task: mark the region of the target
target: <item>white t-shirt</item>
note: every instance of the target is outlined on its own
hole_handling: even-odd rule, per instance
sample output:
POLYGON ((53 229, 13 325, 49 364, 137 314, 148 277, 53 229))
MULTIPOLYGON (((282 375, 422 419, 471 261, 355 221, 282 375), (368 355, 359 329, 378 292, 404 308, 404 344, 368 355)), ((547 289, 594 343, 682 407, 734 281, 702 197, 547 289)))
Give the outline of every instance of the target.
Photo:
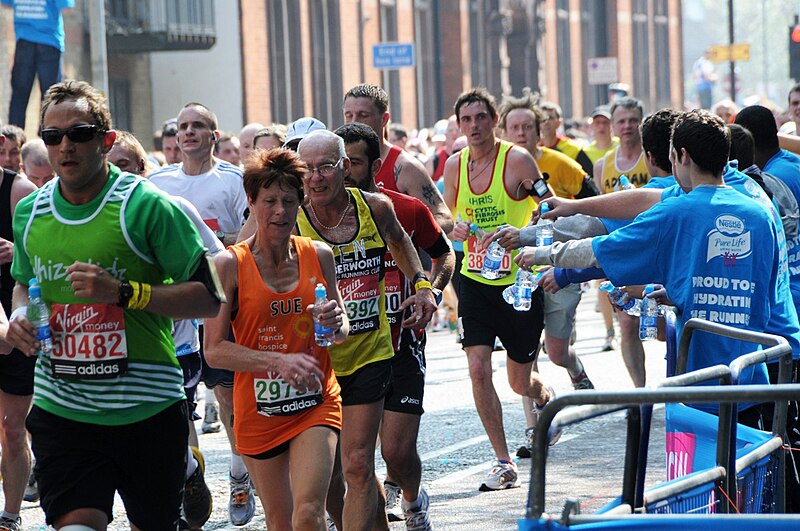
POLYGON ((163 168, 151 174, 150 181, 168 194, 185 198, 197 209, 203 221, 214 231, 220 230, 225 233, 238 233, 244 222, 244 213, 247 207, 247 200, 243 185, 243 175, 241 169, 225 161, 217 161, 208 172, 197 175, 187 175, 183 172, 182 163, 163 168))
MULTIPOLYGON (((188 319, 184 320, 175 320, 173 328, 173 338, 176 348, 176 356, 180 356, 198 352, 200 349, 198 329, 198 321, 193 319, 188 319)), ((201 236, 204 245, 212 257, 224 250, 223 245, 213 232, 204 222, 196 208, 187 200, 179 196, 172 196, 172 199, 180 205, 182 209, 196 226, 201 236)))

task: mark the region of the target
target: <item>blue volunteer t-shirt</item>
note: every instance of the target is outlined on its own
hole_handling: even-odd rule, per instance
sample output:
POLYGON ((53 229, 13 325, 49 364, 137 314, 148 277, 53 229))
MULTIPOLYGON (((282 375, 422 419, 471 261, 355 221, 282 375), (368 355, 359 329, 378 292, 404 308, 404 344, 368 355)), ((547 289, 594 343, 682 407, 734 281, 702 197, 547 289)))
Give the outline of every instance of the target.
MULTIPOLYGON (((640 215, 627 227, 593 240, 594 253, 611 282, 617 285, 640 285, 650 283, 662 283, 680 312, 678 334, 690 318, 696 317, 749 330, 766 331, 773 308, 781 307, 779 290, 782 265, 778 245, 778 228, 772 215, 762 206, 729 187, 701 186, 687 194, 665 200, 640 215)), ((754 350, 754 345, 706 334, 697 334, 690 349, 688 363, 688 371, 720 364, 727 365, 740 356, 754 350)), ((740 383, 767 383, 766 366, 762 364, 745 370, 740 383)), ((797 313, 789 315, 789 325, 797 332, 797 313)), ((716 412, 717 406, 705 405, 700 408, 716 412)))
MULTIPOLYGON (((765 164, 763 171, 777 177, 789 187, 796 199, 800 202, 800 158, 785 150, 780 150, 765 164)), ((790 277, 790 284, 795 307, 800 309, 800 232, 795 238, 787 240, 788 254, 788 262, 790 277)))
MULTIPOLYGON (((653 177, 644 185, 640 188, 657 188, 661 189, 665 188, 669 188, 673 186, 678 186, 674 176, 667 176, 665 177, 653 177)), ((599 218, 605 227, 608 233, 612 232, 631 223, 633 220, 624 220, 603 218, 599 218)))
POLYGON ((75 4, 74 0, 1 0, 3 5, 14 7, 14 21, 15 35, 17 40, 21 39, 38 44, 42 44, 56 48, 60 51, 64 52, 64 28, 61 9, 73 8, 75 4))

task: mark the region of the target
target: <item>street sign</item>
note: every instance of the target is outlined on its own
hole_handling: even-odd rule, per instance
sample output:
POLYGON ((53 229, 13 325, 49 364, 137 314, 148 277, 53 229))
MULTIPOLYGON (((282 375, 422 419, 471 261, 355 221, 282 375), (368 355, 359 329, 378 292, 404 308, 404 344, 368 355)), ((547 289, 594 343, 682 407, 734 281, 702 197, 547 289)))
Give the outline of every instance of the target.
POLYGON ((414 51, 414 43, 409 43, 386 42, 373 45, 373 67, 379 69, 395 69, 415 66, 414 51))
POLYGON ((746 61, 750 61, 750 47, 749 43, 738 43, 740 44, 724 45, 717 45, 713 46, 709 49, 710 53, 710 61, 715 62, 746 61))
POLYGON ((588 83, 594 85, 610 84, 619 81, 618 72, 618 62, 617 57, 597 57, 588 59, 587 64, 587 75, 588 83))

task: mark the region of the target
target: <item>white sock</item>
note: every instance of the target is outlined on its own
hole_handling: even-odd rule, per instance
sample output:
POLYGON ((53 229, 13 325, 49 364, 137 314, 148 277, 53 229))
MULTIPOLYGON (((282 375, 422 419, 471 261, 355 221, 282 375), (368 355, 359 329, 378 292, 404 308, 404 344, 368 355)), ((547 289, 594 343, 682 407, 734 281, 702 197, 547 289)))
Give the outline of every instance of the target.
POLYGON ((19 517, 19 513, 10 513, 6 511, 2 511, 2 513, 0 513, 0 517, 7 518, 11 520, 15 520, 19 517))
POLYGON ((421 497, 421 490, 416 500, 412 502, 408 502, 403 496, 401 499, 401 509, 405 511, 415 508, 421 507, 422 502, 421 497))
POLYGON ((198 467, 199 465, 198 461, 195 458, 192 452, 190 447, 187 447, 187 463, 186 474, 185 479, 188 480, 198 467))
POLYGON ((240 455, 235 454, 231 454, 230 474, 233 479, 239 480, 243 478, 247 474, 247 470, 243 461, 240 455))
POLYGON ((212 404, 216 404, 216 397, 214 393, 213 389, 206 388, 205 393, 205 397, 206 405, 212 404))

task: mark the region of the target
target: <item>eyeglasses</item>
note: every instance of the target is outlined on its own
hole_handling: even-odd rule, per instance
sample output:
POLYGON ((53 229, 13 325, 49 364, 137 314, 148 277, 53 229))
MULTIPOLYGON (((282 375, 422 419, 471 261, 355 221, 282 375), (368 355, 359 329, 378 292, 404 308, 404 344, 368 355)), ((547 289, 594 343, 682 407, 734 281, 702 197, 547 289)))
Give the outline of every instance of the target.
POLYGON ((315 168, 309 167, 308 170, 308 176, 310 177, 314 172, 318 172, 321 176, 326 177, 330 177, 334 175, 337 169, 343 160, 341 157, 335 164, 324 164, 319 166, 315 168))
POLYGON ((96 125, 79 125, 64 129, 52 128, 40 130, 40 136, 45 144, 51 146, 56 146, 60 144, 65 134, 70 141, 78 143, 84 143, 89 141, 106 132, 108 132, 96 125))

